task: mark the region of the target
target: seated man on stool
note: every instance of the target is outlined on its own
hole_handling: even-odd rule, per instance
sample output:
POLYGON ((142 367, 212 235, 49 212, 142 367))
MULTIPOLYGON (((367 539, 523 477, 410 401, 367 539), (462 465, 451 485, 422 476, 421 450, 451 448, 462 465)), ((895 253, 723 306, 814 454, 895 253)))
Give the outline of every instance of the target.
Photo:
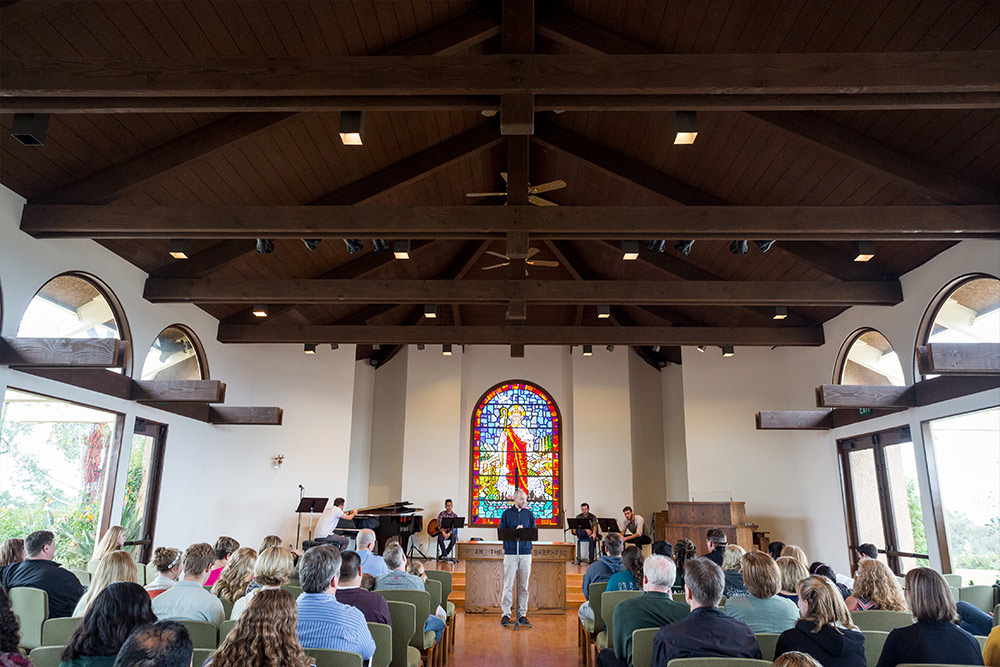
POLYGON ((589 546, 588 557, 588 562, 592 563, 595 559, 595 549, 596 543, 599 537, 599 527, 596 515, 592 514, 588 503, 581 503, 581 512, 574 518, 590 521, 590 529, 580 529, 575 531, 575 535, 581 542, 586 540, 589 546))
POLYGON ((643 517, 634 513, 630 505, 623 508, 625 523, 623 530, 624 541, 626 546, 631 545, 641 546, 651 544, 652 540, 646 533, 643 517))
POLYGON ((321 515, 315 530, 315 541, 320 542, 333 543, 342 550, 347 548, 349 544, 349 538, 343 535, 334 534, 341 518, 348 521, 353 520, 358 511, 354 510, 347 512, 343 510, 345 499, 338 496, 334 501, 332 506, 327 508, 321 515))
POLYGON ((438 560, 455 560, 450 558, 450 554, 458 539, 458 529, 444 529, 441 525, 444 518, 458 518, 457 514, 453 512, 453 503, 451 499, 446 499, 445 504, 445 510, 439 513, 437 518, 439 531, 437 537, 439 548, 438 560))

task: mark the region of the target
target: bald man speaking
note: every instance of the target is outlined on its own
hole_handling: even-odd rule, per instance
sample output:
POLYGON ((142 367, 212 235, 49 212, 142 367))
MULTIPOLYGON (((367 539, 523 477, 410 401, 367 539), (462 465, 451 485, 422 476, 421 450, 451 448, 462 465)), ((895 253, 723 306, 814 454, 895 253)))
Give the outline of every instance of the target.
MULTIPOLYGON (((528 597, 528 582, 530 577, 532 545, 531 541, 503 541, 504 557, 503 563, 504 577, 501 605, 502 615, 501 624, 506 627, 510 624, 513 599, 513 589, 516 577, 518 583, 517 608, 517 622, 515 626, 531 626, 527 619, 528 597)), ((518 488, 514 494, 512 506, 504 511, 500 520, 499 529, 535 528, 535 519, 533 513, 527 507, 527 495, 523 489, 518 488)))

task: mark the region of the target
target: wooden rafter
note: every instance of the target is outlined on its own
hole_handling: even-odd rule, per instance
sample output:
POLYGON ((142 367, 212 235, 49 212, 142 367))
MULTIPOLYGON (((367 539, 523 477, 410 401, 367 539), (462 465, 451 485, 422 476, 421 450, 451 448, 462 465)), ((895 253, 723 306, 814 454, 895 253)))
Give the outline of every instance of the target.
POLYGON ((953 376, 941 376, 918 382, 910 386, 820 385, 816 390, 816 407, 847 408, 910 408, 921 407, 953 399, 1000 388, 1000 376, 959 377, 953 376))
POLYGON ((101 369, 124 366, 128 347, 127 341, 109 338, 48 338, 6 337, 0 339, 0 365, 5 365, 22 368, 54 368, 67 367, 84 369, 91 368, 101 369))
POLYGON ((796 411, 763 411, 756 414, 756 430, 829 430, 856 423, 866 421, 902 411, 904 409, 878 409, 862 412, 856 409, 837 408, 827 409, 796 411))
POLYGON ((932 343, 917 348, 917 359, 920 372, 926 374, 943 374, 963 376, 986 375, 1000 375, 1000 343, 932 343))

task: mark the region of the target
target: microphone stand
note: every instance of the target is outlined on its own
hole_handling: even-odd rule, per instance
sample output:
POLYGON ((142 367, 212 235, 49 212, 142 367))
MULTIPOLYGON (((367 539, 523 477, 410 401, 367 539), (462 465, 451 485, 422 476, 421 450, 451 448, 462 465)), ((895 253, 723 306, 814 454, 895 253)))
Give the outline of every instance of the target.
MULTIPOLYGON (((301 513, 299 513, 297 522, 296 545, 297 550, 300 546, 300 541, 301 519, 301 513)), ((300 492, 300 503, 304 495, 304 486, 300 484, 299 486, 300 492)))

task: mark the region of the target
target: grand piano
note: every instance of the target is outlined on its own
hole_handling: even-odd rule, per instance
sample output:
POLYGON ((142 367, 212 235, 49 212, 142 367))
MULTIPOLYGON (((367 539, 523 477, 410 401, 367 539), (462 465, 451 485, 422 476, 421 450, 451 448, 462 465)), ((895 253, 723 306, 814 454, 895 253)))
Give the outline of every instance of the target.
POLYGON ((353 521, 340 520, 335 532, 353 533, 360 529, 369 528, 375 531, 378 545, 378 553, 384 553, 385 545, 388 540, 393 537, 398 537, 401 545, 405 551, 408 546, 410 536, 421 531, 423 527, 423 516, 415 513, 422 512, 423 508, 412 507, 412 501, 399 501, 358 509, 353 521))

